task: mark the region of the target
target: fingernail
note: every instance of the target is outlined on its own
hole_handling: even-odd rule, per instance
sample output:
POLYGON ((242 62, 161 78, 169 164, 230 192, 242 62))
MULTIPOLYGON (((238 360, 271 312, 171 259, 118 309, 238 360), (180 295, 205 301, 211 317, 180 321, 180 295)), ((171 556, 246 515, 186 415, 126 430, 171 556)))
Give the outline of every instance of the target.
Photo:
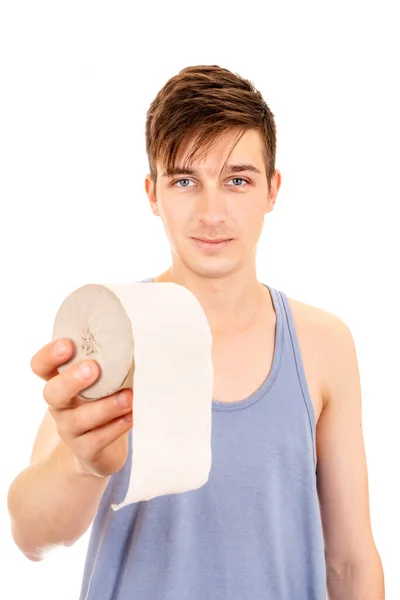
POLYGON ((78 370, 80 377, 86 380, 90 379, 92 375, 92 371, 90 366, 88 364, 84 363, 85 364, 80 365, 78 370))
POLYGON ((127 408, 130 406, 131 402, 129 395, 127 392, 123 391, 124 392, 120 392, 116 397, 116 400, 119 405, 123 408, 127 408))
POLYGON ((64 342, 60 341, 58 341, 55 345, 53 349, 55 356, 60 357, 62 357, 65 353, 67 349, 66 345, 64 342))

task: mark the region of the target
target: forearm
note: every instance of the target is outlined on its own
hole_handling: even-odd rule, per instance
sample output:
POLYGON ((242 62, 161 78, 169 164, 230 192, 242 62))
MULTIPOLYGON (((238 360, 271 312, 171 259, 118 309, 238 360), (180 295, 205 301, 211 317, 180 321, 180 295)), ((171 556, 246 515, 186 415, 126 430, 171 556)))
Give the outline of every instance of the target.
POLYGON ((329 600, 385 600, 384 575, 381 561, 378 553, 374 553, 371 558, 343 565, 335 565, 327 563, 327 582, 328 596, 329 600))
POLYGON ((109 479, 85 474, 78 466, 69 448, 61 442, 52 453, 47 460, 30 466, 16 477, 11 486, 8 495, 8 508, 10 516, 14 541, 24 554, 32 560, 40 560, 46 550, 59 545, 71 545, 88 529, 96 513, 98 506, 109 479))

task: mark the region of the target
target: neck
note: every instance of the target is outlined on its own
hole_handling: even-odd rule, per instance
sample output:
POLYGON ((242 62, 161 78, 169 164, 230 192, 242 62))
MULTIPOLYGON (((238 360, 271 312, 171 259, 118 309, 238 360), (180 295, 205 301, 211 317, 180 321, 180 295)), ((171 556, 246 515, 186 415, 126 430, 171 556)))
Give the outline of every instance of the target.
POLYGON ((220 278, 203 277, 187 270, 178 269, 172 266, 162 274, 154 278, 154 282, 172 282, 183 286, 196 296, 206 315, 213 335, 223 334, 228 331, 244 329, 252 325, 266 306, 266 300, 270 309, 269 291, 257 280, 255 269, 245 271, 239 271, 220 278))

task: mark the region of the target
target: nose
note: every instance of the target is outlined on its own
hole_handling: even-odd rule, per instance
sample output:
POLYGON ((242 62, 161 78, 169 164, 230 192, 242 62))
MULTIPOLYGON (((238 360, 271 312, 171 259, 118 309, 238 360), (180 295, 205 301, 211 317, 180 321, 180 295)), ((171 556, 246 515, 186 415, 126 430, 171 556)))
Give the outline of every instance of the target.
POLYGON ((222 193, 215 190, 205 189, 199 194, 196 210, 198 220, 204 224, 209 226, 216 225, 223 223, 227 219, 226 208, 226 201, 222 193))

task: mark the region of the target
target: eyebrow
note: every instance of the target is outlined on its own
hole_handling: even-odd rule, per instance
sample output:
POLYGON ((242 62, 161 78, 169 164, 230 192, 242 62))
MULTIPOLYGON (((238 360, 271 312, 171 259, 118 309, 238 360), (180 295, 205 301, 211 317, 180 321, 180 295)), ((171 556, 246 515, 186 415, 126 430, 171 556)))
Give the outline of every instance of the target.
MULTIPOLYGON (((224 168, 224 172, 231 173, 237 173, 245 171, 248 171, 260 174, 262 174, 258 168, 251 164, 240 163, 242 164, 232 164, 228 165, 224 168)), ((188 168, 175 167, 162 173, 162 177, 170 177, 178 175, 198 175, 198 171, 188 168)))

